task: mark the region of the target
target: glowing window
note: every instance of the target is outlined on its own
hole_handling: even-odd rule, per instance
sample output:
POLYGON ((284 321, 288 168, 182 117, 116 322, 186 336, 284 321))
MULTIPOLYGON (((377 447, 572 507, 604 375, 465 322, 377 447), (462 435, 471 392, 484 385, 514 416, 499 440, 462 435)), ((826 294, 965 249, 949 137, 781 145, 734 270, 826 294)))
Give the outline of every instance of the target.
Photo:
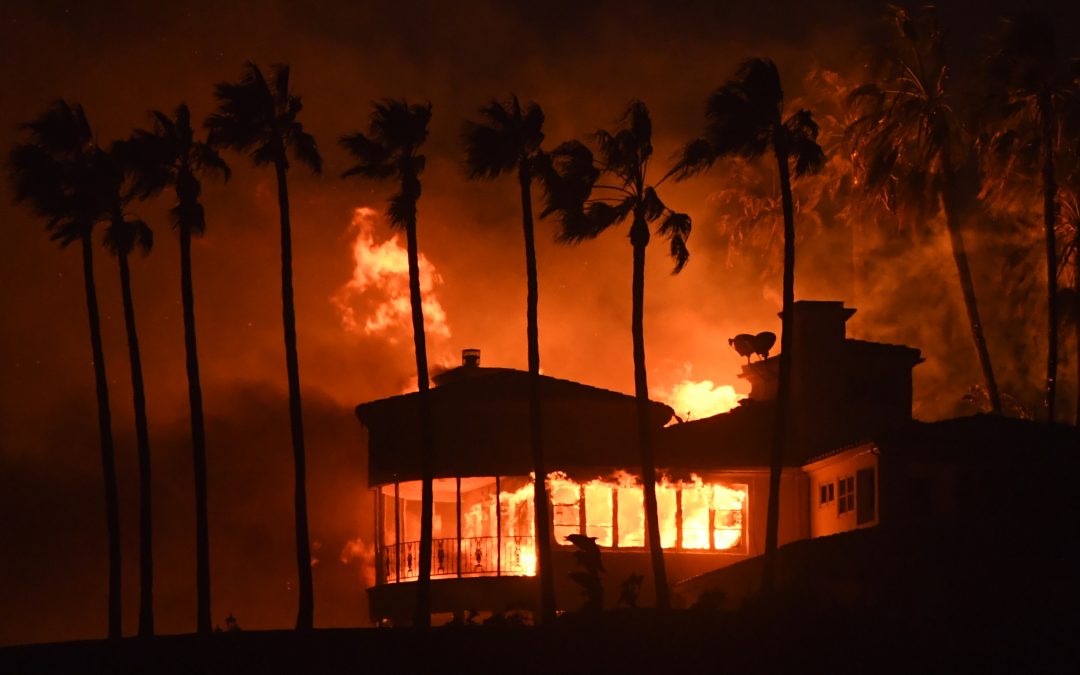
POLYGON ((618 546, 626 548, 641 547, 645 546, 644 521, 644 496, 642 487, 618 487, 617 491, 618 495, 618 546))
POLYGON ((549 477, 549 492, 553 509, 553 531, 556 544, 567 545, 566 536, 573 534, 580 533, 580 489, 577 484, 564 478, 549 477))
POLYGON ((595 482, 585 484, 584 489, 586 524, 586 536, 596 537, 598 546, 613 546, 613 534, 612 527, 613 519, 612 488, 608 485, 595 482))

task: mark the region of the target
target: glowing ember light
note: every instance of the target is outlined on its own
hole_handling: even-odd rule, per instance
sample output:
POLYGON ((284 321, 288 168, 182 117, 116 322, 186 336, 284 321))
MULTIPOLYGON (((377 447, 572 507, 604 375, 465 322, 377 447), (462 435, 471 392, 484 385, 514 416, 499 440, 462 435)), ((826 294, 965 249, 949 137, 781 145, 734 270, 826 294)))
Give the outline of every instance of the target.
MULTIPOLYGON (((411 330, 411 309, 408 284, 408 266, 407 251, 397 235, 377 243, 374 232, 378 213, 369 207, 355 208, 349 230, 353 234, 352 247, 354 266, 352 278, 343 285, 331 299, 339 309, 343 327, 350 332, 372 335, 385 334, 392 342, 397 340, 396 332, 411 330)), ((435 287, 443 282, 432 263, 421 253, 418 260, 426 330, 430 336, 450 337, 450 330, 445 312, 435 293, 435 287)))
POLYGON ((696 381, 683 380, 671 388, 664 400, 684 420, 705 418, 732 410, 747 395, 738 393, 732 385, 717 385, 711 380, 696 381))

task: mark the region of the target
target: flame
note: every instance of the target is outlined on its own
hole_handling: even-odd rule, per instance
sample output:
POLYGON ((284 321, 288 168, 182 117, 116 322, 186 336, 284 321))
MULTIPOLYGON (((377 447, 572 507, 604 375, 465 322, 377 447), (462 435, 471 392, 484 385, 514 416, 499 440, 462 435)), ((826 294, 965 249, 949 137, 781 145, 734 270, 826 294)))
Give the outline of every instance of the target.
POLYGON ((687 379, 674 385, 664 398, 664 402, 671 406, 675 413, 686 420, 704 418, 733 410, 746 395, 738 393, 732 385, 716 385, 712 380, 694 381, 687 379))
MULTIPOLYGON (((397 235, 378 243, 374 233, 378 212, 368 206, 354 209, 350 229, 354 236, 352 243, 354 267, 352 276, 331 299, 340 311, 342 324, 346 330, 354 333, 371 335, 386 334, 393 343, 397 341, 399 332, 411 330, 411 308, 408 281, 408 266, 407 251, 397 235)), ((421 253, 418 260, 426 332, 430 335, 446 338, 451 335, 446 314, 434 290, 443 281, 432 263, 421 253)))

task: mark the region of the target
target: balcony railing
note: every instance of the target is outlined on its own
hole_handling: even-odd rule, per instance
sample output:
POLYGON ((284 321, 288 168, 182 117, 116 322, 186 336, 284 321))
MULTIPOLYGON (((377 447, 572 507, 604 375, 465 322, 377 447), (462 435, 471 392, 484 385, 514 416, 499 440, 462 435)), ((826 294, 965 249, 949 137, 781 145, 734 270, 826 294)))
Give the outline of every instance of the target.
MULTIPOLYGON (((526 536, 450 538, 434 539, 432 545, 431 578, 508 575, 507 576, 535 575, 535 555, 532 537, 526 536)), ((415 580, 419 575, 420 541, 410 541, 382 546, 379 560, 378 579, 381 584, 415 580)))

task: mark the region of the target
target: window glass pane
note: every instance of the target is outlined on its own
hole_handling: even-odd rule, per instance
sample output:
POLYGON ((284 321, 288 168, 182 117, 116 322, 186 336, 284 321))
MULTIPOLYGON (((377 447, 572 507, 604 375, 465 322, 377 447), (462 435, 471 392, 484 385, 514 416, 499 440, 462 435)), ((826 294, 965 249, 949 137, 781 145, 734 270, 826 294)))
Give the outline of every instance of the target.
POLYGON ((632 547, 643 547, 645 538, 644 527, 644 502, 643 487, 618 487, 618 504, 619 546, 627 548, 632 547))
POLYGON ((714 516, 713 547, 719 550, 727 550, 738 547, 742 543, 743 531, 743 514, 745 502, 747 495, 747 487, 743 485, 731 485, 713 484, 712 489, 712 506, 714 510, 714 516))
POLYGON ((442 478, 433 480, 433 539, 457 539, 457 482, 455 478, 442 478))
MULTIPOLYGON (((677 485, 662 485, 658 484, 656 488, 661 545, 662 548, 675 548, 677 540, 677 485)), ((642 545, 644 545, 644 539, 642 539, 642 545)))
POLYGON ((682 549, 709 549, 709 487, 702 485, 690 485, 682 486, 682 549))
POLYGON ((494 477, 462 478, 461 491, 462 538, 492 537, 496 536, 495 487, 496 483, 494 477))
POLYGON ((381 501, 381 544, 384 546, 396 544, 395 515, 396 503, 394 498, 393 485, 391 485, 382 489, 379 494, 379 498, 381 501))
POLYGON ((561 545, 569 545, 565 538, 569 534, 580 533, 580 511, 579 506, 580 494, 578 484, 563 478, 551 476, 548 481, 548 486, 553 508, 553 532, 556 544, 561 545))
POLYGON ((500 571, 504 574, 515 575, 534 575, 536 570, 536 559, 534 543, 534 490, 531 479, 527 477, 502 477, 500 481, 501 550, 499 554, 501 563, 500 571))
POLYGON ((612 488, 606 485, 594 483, 584 485, 586 525, 586 536, 596 537, 598 546, 612 546, 612 488))
POLYGON ((399 484, 400 509, 400 530, 402 542, 409 542, 420 541, 421 492, 421 481, 408 481, 399 484))

